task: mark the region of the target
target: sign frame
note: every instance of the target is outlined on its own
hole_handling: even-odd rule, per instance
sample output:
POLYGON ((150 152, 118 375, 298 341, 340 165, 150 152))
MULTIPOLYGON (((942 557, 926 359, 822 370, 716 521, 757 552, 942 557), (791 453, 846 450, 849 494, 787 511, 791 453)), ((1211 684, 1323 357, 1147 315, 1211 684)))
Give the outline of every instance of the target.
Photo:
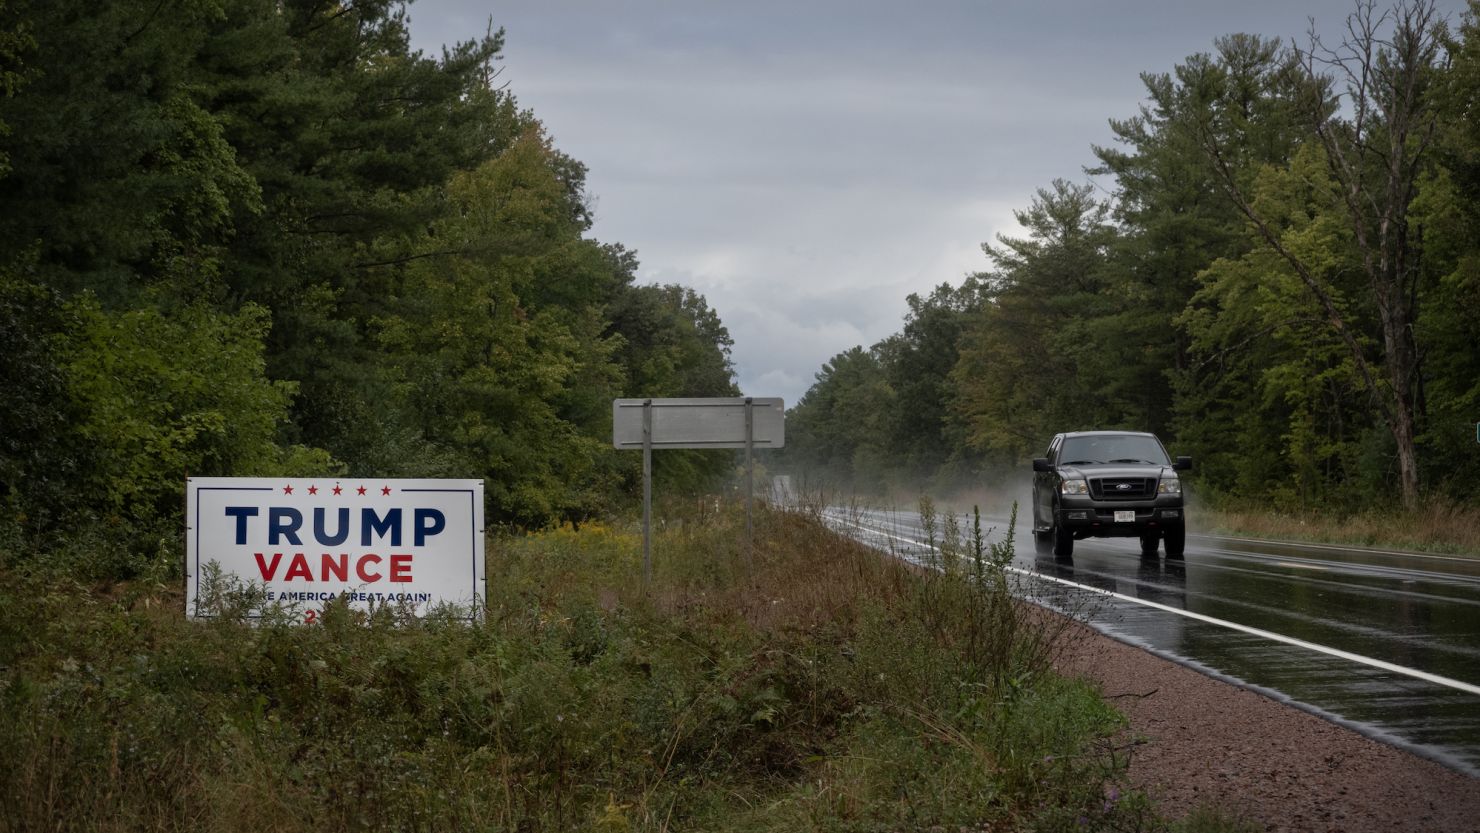
POLYGON ((186 477, 185 613, 192 619, 215 618, 202 610, 202 584, 211 561, 220 567, 220 575, 263 587, 264 606, 246 613, 247 620, 261 619, 267 609, 304 611, 306 623, 316 622, 320 606, 342 598, 359 610, 396 605, 421 617, 448 603, 467 609, 467 620, 481 619, 487 595, 483 480, 304 477, 254 478, 220 477, 186 477))
POLYGON ((652 453, 655 448, 674 449, 744 449, 746 474, 746 564, 749 569, 753 561, 754 448, 783 448, 785 439, 785 409, 781 397, 714 397, 710 398, 685 398, 613 399, 613 446, 618 449, 641 449, 643 453, 643 542, 642 583, 645 591, 651 584, 651 527, 652 453), (659 421, 659 413, 670 418, 659 421))
POLYGON ((651 447, 655 449, 713 449, 784 448, 785 403, 778 397, 716 397, 698 398, 613 399, 613 443, 615 448, 634 450, 643 448, 646 428, 650 419, 651 447))

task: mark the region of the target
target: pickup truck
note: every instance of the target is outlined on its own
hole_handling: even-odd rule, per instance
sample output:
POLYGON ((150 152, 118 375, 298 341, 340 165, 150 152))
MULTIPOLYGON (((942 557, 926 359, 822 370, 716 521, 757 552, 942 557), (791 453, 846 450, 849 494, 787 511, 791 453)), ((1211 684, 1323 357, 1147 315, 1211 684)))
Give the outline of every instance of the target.
POLYGON ((1192 458, 1184 456, 1172 460, 1155 434, 1123 431, 1090 431, 1057 434, 1049 444, 1046 456, 1033 460, 1033 530, 1036 544, 1060 557, 1071 557, 1075 540, 1090 537, 1139 537, 1143 555, 1154 556, 1163 542, 1168 558, 1182 558, 1185 544, 1185 518, 1182 485, 1177 472, 1191 470, 1192 458))

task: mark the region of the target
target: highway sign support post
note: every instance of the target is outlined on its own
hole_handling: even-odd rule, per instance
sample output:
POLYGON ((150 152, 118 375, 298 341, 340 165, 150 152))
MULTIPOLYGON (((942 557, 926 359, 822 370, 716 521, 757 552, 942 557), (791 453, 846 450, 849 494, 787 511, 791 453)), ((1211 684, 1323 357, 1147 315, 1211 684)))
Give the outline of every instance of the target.
POLYGON ((746 496, 746 565, 747 571, 753 567, 753 457, 754 435, 754 402, 752 397, 745 397, 745 454, 747 487, 746 496))
POLYGON ((651 585, 651 498, 652 474, 652 399, 643 402, 643 547, 642 584, 644 591, 651 585))
POLYGON ((651 528, 652 452, 656 449, 744 449, 746 462, 746 568, 753 564, 753 483, 754 451, 758 448, 780 448, 784 446, 784 403, 780 397, 733 397, 723 398, 613 399, 613 443, 617 449, 643 450, 643 586, 645 591, 651 583, 651 528))

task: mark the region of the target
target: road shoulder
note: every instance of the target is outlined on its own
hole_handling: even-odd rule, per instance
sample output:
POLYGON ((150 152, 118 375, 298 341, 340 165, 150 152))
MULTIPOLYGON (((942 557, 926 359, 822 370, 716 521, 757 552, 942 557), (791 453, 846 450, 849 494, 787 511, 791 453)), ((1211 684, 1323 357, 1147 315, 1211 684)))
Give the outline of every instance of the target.
POLYGON ((1480 831, 1480 781, 1265 696, 1210 677, 1077 624, 1066 635, 1059 661, 1060 671, 1090 679, 1128 719, 1130 737, 1143 740, 1132 747, 1129 775, 1133 783, 1147 791, 1167 815, 1179 816, 1201 805, 1217 806, 1260 823, 1272 831, 1480 831))

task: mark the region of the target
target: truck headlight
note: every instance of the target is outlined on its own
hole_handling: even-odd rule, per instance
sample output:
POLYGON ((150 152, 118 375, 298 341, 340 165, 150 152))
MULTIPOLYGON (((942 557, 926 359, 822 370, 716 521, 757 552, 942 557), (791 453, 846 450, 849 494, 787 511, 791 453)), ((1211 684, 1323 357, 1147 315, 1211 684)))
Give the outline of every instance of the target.
POLYGON ((1164 478, 1159 481, 1157 490, 1158 494, 1173 495, 1181 495, 1180 479, 1175 478, 1164 478))
POLYGON ((1061 481, 1060 488, 1061 494, 1066 495, 1081 495, 1088 494, 1087 480, 1080 478, 1078 479, 1065 479, 1061 481))

